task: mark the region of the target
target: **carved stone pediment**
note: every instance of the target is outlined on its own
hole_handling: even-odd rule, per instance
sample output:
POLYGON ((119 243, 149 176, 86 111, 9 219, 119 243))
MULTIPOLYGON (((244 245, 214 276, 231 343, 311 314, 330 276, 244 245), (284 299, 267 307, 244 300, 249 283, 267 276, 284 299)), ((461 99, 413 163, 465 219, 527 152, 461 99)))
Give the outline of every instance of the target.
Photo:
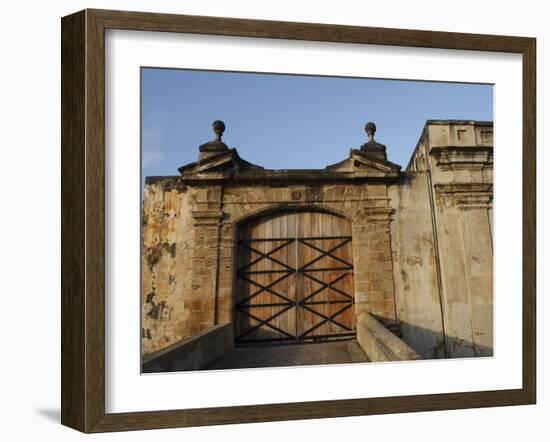
POLYGON ((222 121, 218 120, 213 123, 213 128, 216 134, 216 139, 200 146, 198 161, 182 166, 178 170, 182 176, 182 182, 186 184, 200 184, 230 182, 253 182, 258 184, 283 185, 293 182, 316 182, 382 179, 393 180, 399 178, 401 166, 386 160, 386 147, 373 139, 375 128, 374 123, 368 123, 366 129, 370 140, 358 149, 351 149, 348 159, 336 164, 330 165, 323 169, 294 169, 272 170, 250 163, 242 159, 235 148, 230 149, 221 139, 226 126, 222 121))
POLYGON ((236 149, 232 148, 209 156, 196 162, 190 163, 177 169, 185 179, 219 179, 230 178, 239 173, 250 171, 263 171, 263 167, 255 165, 244 160, 240 157, 236 149))
POLYGON ((195 162, 182 166, 177 170, 181 173, 183 182, 188 184, 204 182, 225 181, 244 181, 274 183, 285 183, 297 181, 303 182, 345 180, 392 179, 399 178, 401 166, 379 158, 374 158, 361 150, 351 149, 349 158, 339 163, 328 166, 324 169, 304 169, 270 170, 243 160, 234 148, 214 154, 195 162))
POLYGON ((399 175, 401 166, 386 160, 378 158, 358 149, 351 149, 350 152, 349 158, 340 162, 326 167, 327 170, 342 172, 354 172, 358 174, 363 174, 374 177, 379 176, 381 177, 399 175))

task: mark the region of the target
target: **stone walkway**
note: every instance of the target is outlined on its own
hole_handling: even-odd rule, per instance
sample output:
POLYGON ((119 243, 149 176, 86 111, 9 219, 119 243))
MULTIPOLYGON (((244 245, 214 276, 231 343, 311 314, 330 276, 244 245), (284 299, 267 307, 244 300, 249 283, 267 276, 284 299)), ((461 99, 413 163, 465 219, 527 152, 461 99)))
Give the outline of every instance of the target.
POLYGON ((255 347, 241 347, 233 349, 209 366, 205 370, 248 368, 271 367, 306 365, 339 364, 357 362, 368 362, 368 358, 356 341, 346 341, 342 342, 331 342, 294 345, 286 345, 255 347))

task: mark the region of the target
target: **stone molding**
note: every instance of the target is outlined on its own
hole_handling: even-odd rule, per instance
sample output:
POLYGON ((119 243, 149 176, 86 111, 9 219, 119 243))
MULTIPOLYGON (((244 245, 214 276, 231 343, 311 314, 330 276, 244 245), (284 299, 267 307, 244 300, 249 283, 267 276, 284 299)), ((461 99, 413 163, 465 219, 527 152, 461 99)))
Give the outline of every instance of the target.
POLYGON ((222 219, 224 215, 223 211, 216 210, 206 211, 200 211, 194 210, 196 211, 192 211, 192 215, 195 220, 195 226, 215 226, 219 224, 222 219))
POLYGON ((195 162, 182 166, 178 170, 182 175, 181 179, 184 184, 193 185, 206 185, 214 183, 251 183, 257 185, 271 185, 275 183, 287 185, 291 183, 303 183, 308 184, 326 182, 374 181, 391 182, 399 178, 401 166, 382 159, 373 157, 360 150, 352 149, 348 158, 341 162, 328 166, 324 169, 293 169, 269 170, 257 165, 248 162, 242 159, 235 148, 217 153, 214 153, 195 162))
POLYGON ((443 171, 456 170, 478 170, 489 167, 493 167, 493 146, 442 146, 431 148, 430 155, 434 157, 436 163, 443 171))
POLYGON ((492 207, 493 193, 493 185, 490 183, 449 183, 447 184, 437 184, 434 186, 440 209, 449 205, 454 205, 462 210, 483 209, 488 209, 492 207))
POLYGON ((390 221, 391 217, 395 211, 395 209, 388 207, 364 207, 357 211, 355 219, 365 222, 379 222, 390 221))

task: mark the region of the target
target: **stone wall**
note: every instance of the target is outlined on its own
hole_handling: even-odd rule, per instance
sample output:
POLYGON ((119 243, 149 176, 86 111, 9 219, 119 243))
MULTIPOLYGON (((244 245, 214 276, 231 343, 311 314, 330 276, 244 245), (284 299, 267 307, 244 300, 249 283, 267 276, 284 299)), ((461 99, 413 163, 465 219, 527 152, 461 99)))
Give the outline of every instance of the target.
POLYGON ((181 340, 158 351, 148 354, 142 361, 142 373, 154 373, 180 371, 196 370, 203 369, 221 357, 227 352, 234 348, 234 331, 231 323, 226 323, 221 325, 210 327, 203 331, 196 333, 192 336, 186 339, 181 340))
POLYGON ((427 358, 432 344, 428 337, 421 343, 418 336, 412 337, 407 329, 409 320, 413 320, 414 326, 426 327, 426 336, 432 332, 438 343, 432 347, 435 354, 443 351, 439 337, 442 333, 445 341, 445 353, 449 357, 489 356, 493 354, 492 215, 493 125, 489 122, 459 121, 435 121, 427 122, 405 174, 411 178, 389 193, 395 195, 399 210, 393 230, 396 252, 396 294, 399 318, 403 321, 404 331, 412 346, 427 358), (412 272, 406 270, 409 254, 421 238, 425 238, 427 246, 433 247, 433 257, 424 256, 421 278, 429 278, 412 291, 402 272, 404 268, 408 278, 412 272), (427 207, 427 201, 431 207, 432 220, 428 219, 420 208, 427 207), (436 306, 440 301, 442 322, 438 319, 436 306), (414 214, 414 220, 407 215, 414 214))
POLYGON ((235 241, 238 226, 250 219, 273 211, 298 210, 323 210, 343 216, 350 220, 352 227, 354 258, 355 309, 357 314, 363 310, 376 314, 379 319, 388 323, 396 322, 390 230, 390 209, 386 183, 331 184, 276 186, 263 185, 189 186, 182 184, 180 177, 167 177, 162 179, 148 179, 145 188, 143 214, 142 314, 143 354, 154 352, 212 326, 232 321, 233 312, 234 262, 235 241))
MULTIPOLYGON (((192 255, 193 233, 190 207, 193 194, 189 189, 168 177, 161 179, 148 179, 144 191, 142 223, 141 301, 142 309, 142 352, 146 354, 156 351, 195 333, 201 329, 201 324, 194 318, 204 315, 201 296, 193 297, 191 276, 192 272, 192 255)), ((210 324, 211 320, 204 317, 204 322, 210 324)))
POLYGON ((437 252, 434 236, 434 224, 428 176, 426 172, 408 173, 404 174, 399 183, 391 187, 389 192, 396 215, 391 224, 391 230, 397 315, 401 325, 402 339, 422 355, 423 359, 446 357, 445 340, 443 329, 441 294, 439 289, 437 252))

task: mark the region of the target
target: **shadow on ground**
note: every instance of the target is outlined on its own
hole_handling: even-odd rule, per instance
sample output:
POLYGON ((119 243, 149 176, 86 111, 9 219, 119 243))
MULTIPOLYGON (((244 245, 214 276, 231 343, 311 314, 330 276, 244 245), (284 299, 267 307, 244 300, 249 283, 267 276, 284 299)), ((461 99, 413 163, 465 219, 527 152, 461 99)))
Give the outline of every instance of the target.
POLYGON ((228 352, 219 359, 205 368, 205 370, 270 367, 336 364, 359 362, 368 362, 368 358, 356 341, 346 341, 342 342, 333 342, 287 345, 279 345, 255 347, 238 347, 228 352))

